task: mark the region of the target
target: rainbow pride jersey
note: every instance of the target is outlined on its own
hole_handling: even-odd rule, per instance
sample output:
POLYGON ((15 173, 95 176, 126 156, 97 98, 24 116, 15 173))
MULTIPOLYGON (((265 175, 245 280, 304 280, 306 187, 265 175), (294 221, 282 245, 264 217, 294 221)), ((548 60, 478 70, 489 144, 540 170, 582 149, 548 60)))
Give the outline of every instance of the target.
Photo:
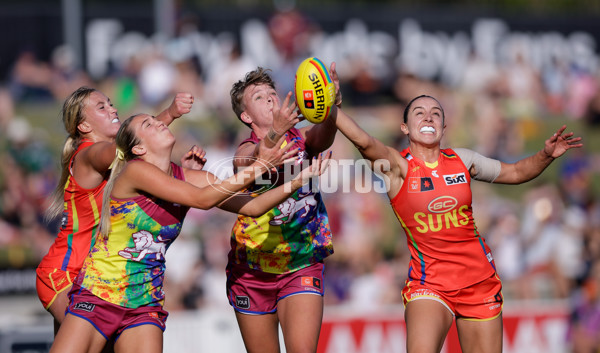
MULTIPOLYGON (((312 191, 310 185, 305 185, 285 201, 260 217, 239 216, 233 227, 231 241, 231 249, 229 253, 229 262, 241 265, 264 272, 278 274, 293 272, 319 262, 333 253, 332 237, 327 212, 320 193, 312 191)), ((289 132, 283 147, 290 143, 296 144, 291 148, 299 148, 299 160, 306 159, 305 142, 299 130, 292 128, 289 132)), ((252 132, 251 137, 243 142, 259 143, 258 137, 252 132)), ((283 179, 283 172, 279 172, 278 179, 280 183, 283 179)), ((250 191, 255 191, 261 188, 257 185, 250 191)))
MULTIPOLYGON (((111 230, 108 237, 99 236, 75 282, 98 297, 114 304, 129 308, 136 308, 147 305, 152 306, 162 306, 164 302, 163 282, 165 271, 165 253, 170 245, 180 233, 183 220, 189 208, 176 204, 164 201, 148 195, 140 195, 130 198, 122 199, 110 198, 111 230)), ((183 180, 183 169, 172 162, 173 177, 183 180)), ((128 163, 136 163, 135 160, 128 163)))

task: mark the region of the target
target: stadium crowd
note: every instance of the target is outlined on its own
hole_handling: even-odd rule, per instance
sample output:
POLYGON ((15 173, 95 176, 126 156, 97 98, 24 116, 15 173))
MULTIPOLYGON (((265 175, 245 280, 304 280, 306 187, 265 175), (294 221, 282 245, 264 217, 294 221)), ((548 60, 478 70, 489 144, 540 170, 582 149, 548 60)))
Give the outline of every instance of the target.
MULTIPOLYGON (((563 124, 588 139, 583 149, 570 152, 539 180, 515 188, 517 193, 508 193, 501 187, 476 182, 473 203, 479 230, 492 249, 508 302, 519 299, 565 299, 571 302, 574 343, 600 346, 600 198, 598 181, 600 155, 589 138, 600 135, 600 73, 556 61, 553 65, 537 70, 522 57, 505 66, 472 57, 460 83, 452 86, 399 69, 391 80, 382 81, 355 63, 355 70, 340 71, 345 106, 364 127, 379 138, 401 148, 407 145, 404 139, 392 140, 392 136, 399 136, 399 121, 405 103, 422 92, 438 97, 445 108, 447 118, 446 141, 504 161, 512 161, 533 153, 546 134, 563 124)), ((54 239, 58 223, 43 219, 48 197, 57 182, 61 141, 52 136, 59 123, 59 106, 68 94, 81 85, 95 86, 114 99, 122 119, 135 112, 158 113, 176 92, 191 92, 196 99, 191 113, 173 128, 177 136, 176 152, 183 154, 194 142, 206 149, 207 169, 216 171, 233 155, 243 133, 230 107, 229 92, 232 82, 256 66, 233 44, 217 72, 208 72, 194 60, 173 62, 158 47, 131 57, 129 64, 115 69, 102 80, 93 79, 85 72, 74 68, 72 55, 64 48, 56 49, 50 61, 40 61, 32 51, 25 51, 17 58, 9 77, 0 90, 0 264, 4 268, 35 267, 54 239), (22 116, 22 112, 36 112, 37 116, 22 116), (25 109, 37 105, 44 109, 25 109)), ((371 310, 402 302, 401 295, 409 253, 385 192, 363 192, 355 187, 354 169, 329 173, 337 191, 324 194, 333 232, 335 252, 326 262, 326 305, 346 304, 356 310, 371 310)), ((218 210, 191 210, 180 235, 167 254, 169 266, 166 309, 173 311, 228 304, 225 296, 225 268, 234 216, 218 210)), ((287 64, 271 70, 286 90, 293 81, 293 68, 307 53, 294 46, 300 39, 286 34, 288 21, 274 16, 268 26, 274 43, 287 64)), ((337 161, 361 158, 343 138, 337 138, 332 149, 337 161)))

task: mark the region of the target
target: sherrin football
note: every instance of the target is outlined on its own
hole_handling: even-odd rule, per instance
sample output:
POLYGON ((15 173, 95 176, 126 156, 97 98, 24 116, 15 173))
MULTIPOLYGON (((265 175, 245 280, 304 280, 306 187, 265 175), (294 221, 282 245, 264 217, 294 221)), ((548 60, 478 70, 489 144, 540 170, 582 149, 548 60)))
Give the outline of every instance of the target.
POLYGON ((321 123, 327 119, 335 100, 335 87, 331 79, 331 76, 326 66, 317 57, 309 57, 300 64, 296 72, 295 81, 295 96, 297 105, 303 116, 309 121, 315 124, 321 123))

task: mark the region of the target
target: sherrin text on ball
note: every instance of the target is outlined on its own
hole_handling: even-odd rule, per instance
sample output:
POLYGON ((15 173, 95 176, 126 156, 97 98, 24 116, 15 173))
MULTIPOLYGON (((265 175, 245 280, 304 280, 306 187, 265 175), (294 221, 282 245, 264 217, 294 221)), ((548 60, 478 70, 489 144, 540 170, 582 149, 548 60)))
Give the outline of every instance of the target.
POLYGON ((327 68, 322 61, 315 57, 309 57, 300 64, 296 72, 295 83, 295 96, 298 108, 304 117, 309 121, 315 124, 321 123, 327 119, 335 100, 335 86, 331 80, 331 76, 327 68))

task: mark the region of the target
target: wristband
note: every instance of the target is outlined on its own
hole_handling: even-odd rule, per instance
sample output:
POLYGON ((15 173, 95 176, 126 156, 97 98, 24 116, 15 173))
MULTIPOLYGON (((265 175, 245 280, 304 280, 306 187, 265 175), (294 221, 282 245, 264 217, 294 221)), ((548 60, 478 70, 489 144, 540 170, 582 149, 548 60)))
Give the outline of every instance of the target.
POLYGON ((266 136, 267 140, 268 138, 273 144, 277 143, 277 136, 281 136, 282 135, 278 133, 271 127, 267 133, 266 136))

